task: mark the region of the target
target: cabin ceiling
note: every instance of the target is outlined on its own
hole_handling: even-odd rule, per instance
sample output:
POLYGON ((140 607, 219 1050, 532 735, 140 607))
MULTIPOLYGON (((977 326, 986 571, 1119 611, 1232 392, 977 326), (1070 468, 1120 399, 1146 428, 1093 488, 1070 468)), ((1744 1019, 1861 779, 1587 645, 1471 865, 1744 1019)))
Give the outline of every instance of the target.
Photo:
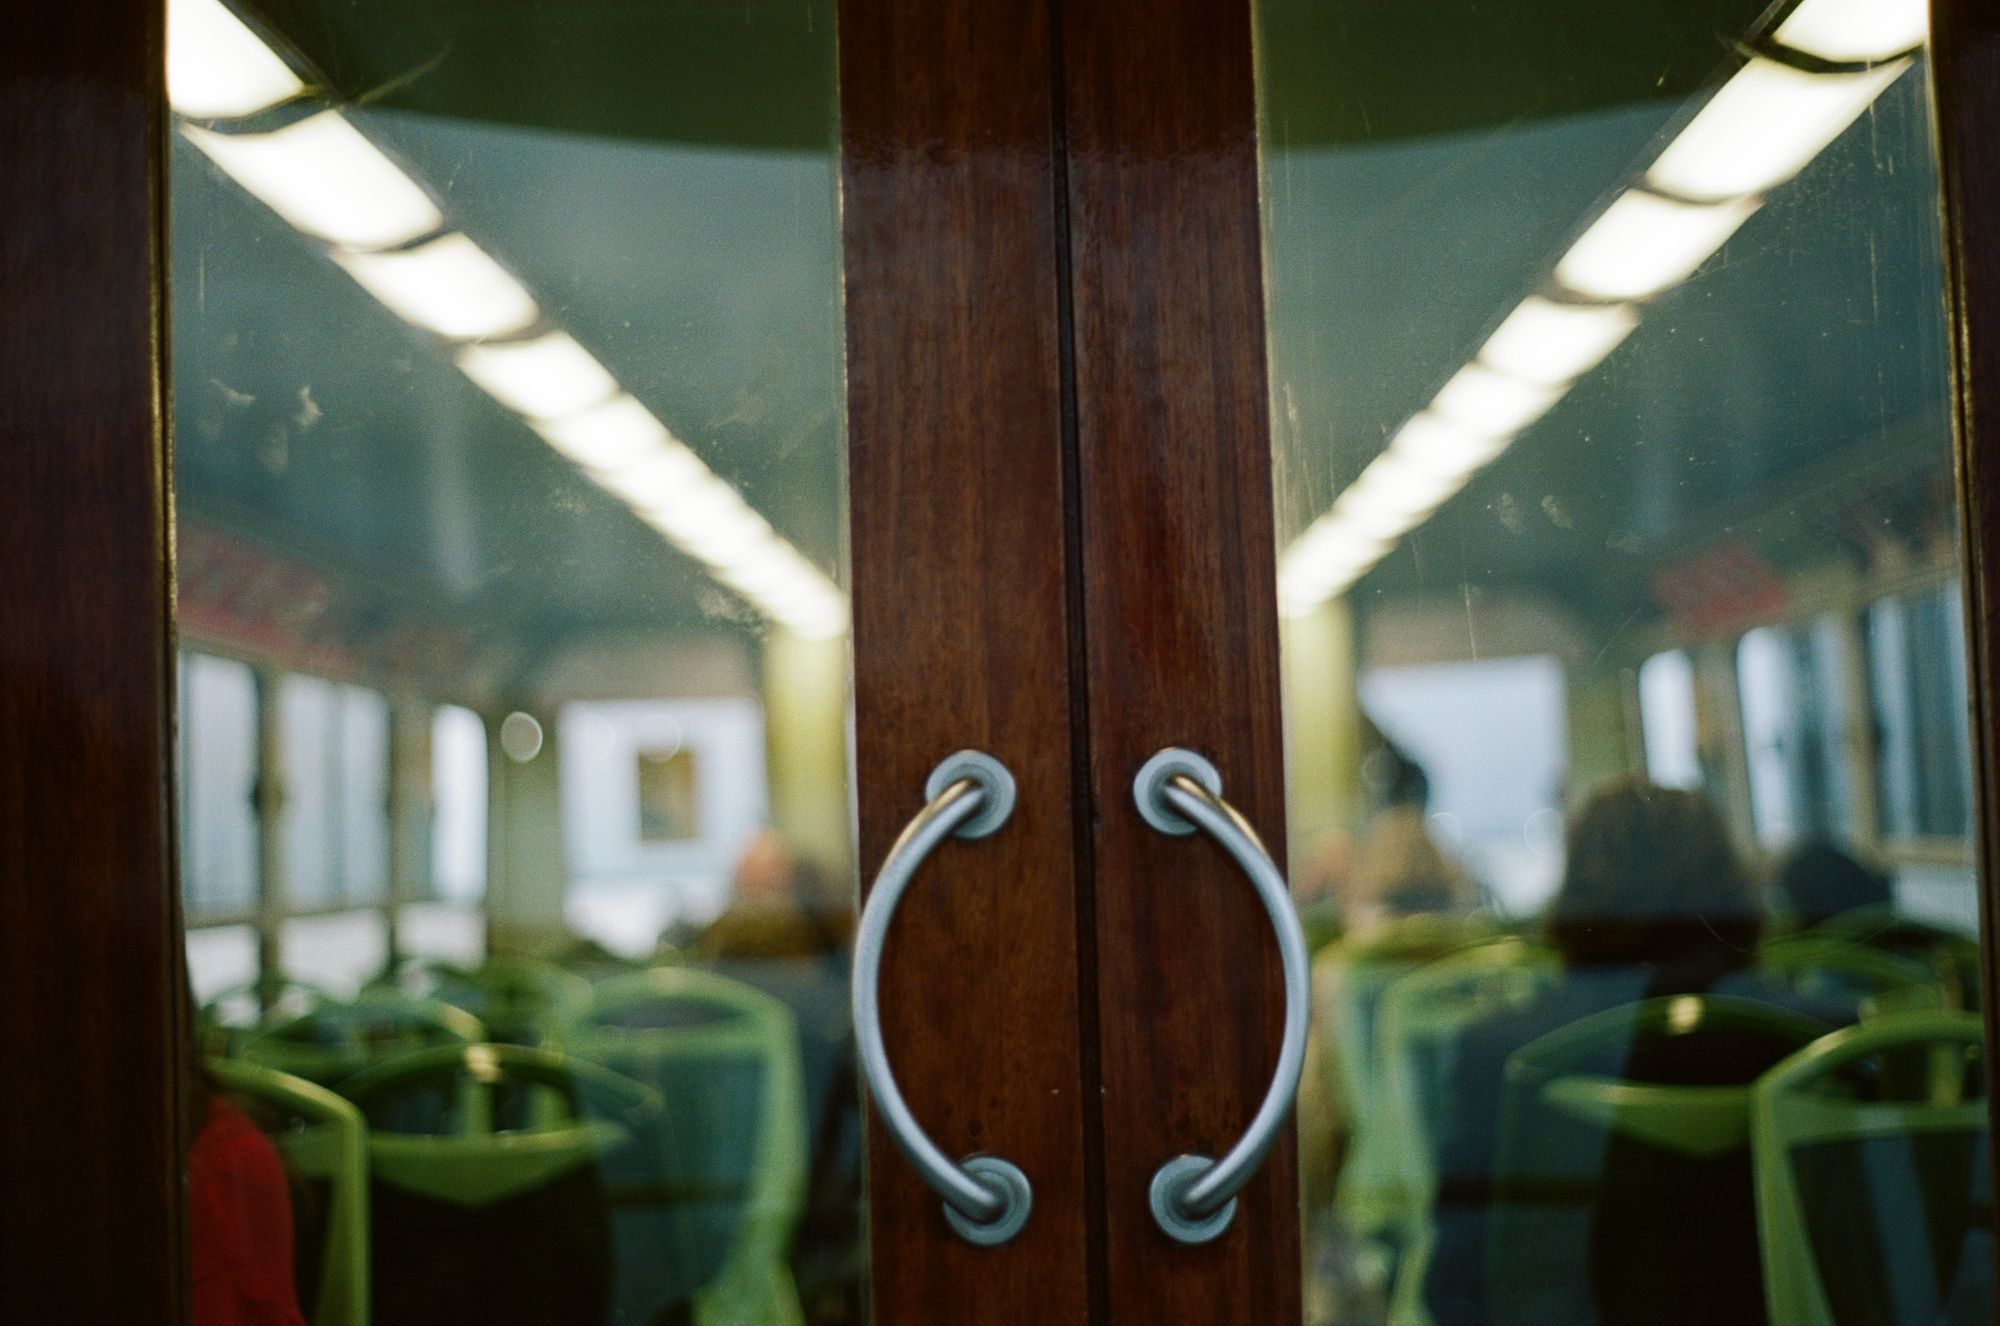
MULTIPOLYGON (((449 221, 513 267, 550 313, 808 556, 833 569, 842 549, 840 284, 831 3, 549 3, 545 0, 264 0, 263 21, 310 56, 373 133, 440 193, 449 221)), ((1621 183, 1762 7, 1737 3, 1334 4, 1273 0, 1259 6, 1270 112, 1264 129, 1281 523, 1293 531, 1317 514, 1534 284, 1595 204, 1621 183)), ((1356 588, 1380 597, 1472 584, 1535 586, 1594 619, 1628 617, 1656 562, 1722 530, 1777 531, 1782 486, 1801 473, 1873 476, 1943 463, 1946 425, 1937 219, 1920 78, 1904 78, 1859 125, 1750 222, 1708 272, 1655 302, 1632 340, 1356 588)), ((691 631, 749 619, 738 603, 454 370, 444 346, 405 326, 176 137, 172 157, 172 303, 178 498, 183 515, 543 651, 596 631, 691 631)), ((1813 538, 1788 527, 1785 557, 1813 555, 1813 538)))

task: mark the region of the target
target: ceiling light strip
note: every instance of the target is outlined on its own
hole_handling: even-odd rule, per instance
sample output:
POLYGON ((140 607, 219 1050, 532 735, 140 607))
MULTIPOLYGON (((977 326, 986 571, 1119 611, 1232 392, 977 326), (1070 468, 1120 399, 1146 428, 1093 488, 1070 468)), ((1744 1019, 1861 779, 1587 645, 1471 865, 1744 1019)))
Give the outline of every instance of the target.
POLYGON ((1664 147, 1637 185, 1622 191, 1554 266, 1560 298, 1531 295, 1514 308, 1472 358, 1281 556, 1278 588, 1284 612, 1298 617, 1341 595, 1609 355, 1639 324, 1639 302, 1689 279, 1763 203, 1763 195, 1789 181, 1855 122, 1910 65, 1927 32, 1924 0, 1803 0, 1771 35, 1776 45, 1824 61, 1871 65, 1861 69, 1811 72, 1752 55, 1664 147))
POLYGON ((453 358, 463 373, 670 542, 770 618, 802 636, 830 638, 848 630, 848 596, 637 400, 574 338, 558 329, 527 336, 543 316, 533 296, 496 260, 463 234, 448 231, 431 194, 337 110, 325 109, 268 132, 224 133, 186 121, 240 120, 299 98, 308 87, 287 62, 219 0, 171 0, 169 8, 169 93, 184 136, 232 179, 301 233, 327 245, 330 258, 395 315, 423 331, 460 344, 453 358))

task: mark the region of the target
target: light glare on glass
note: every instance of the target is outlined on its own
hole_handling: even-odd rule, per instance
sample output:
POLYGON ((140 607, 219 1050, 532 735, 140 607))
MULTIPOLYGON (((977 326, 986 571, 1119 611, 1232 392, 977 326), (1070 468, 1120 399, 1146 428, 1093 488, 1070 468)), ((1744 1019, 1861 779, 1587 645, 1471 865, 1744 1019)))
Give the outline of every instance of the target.
POLYGON ((692 462, 669 431, 636 398, 622 394, 596 407, 557 420, 530 420, 532 428, 559 453, 589 471, 606 472, 629 469, 662 453, 661 448, 672 447, 674 453, 692 462))
POLYGON ((1592 370, 1638 326, 1638 313, 1626 304, 1592 305, 1561 304, 1535 295, 1523 301, 1491 336, 1479 354, 1481 362, 1521 380, 1551 384, 1566 383, 1592 370))
POLYGON ((618 392, 618 385, 606 369, 566 332, 553 332, 529 341, 471 345, 458 352, 457 361, 468 377, 502 404, 531 419, 550 420, 599 405, 618 392))
POLYGON ((184 124, 180 131, 241 186, 301 232, 353 249, 383 248, 409 242, 441 227, 443 218, 426 193, 385 154, 336 112, 327 111, 266 134, 226 135, 184 124))
POLYGON ((1831 62, 1859 63, 1880 61, 1909 52, 1923 44, 1928 33, 1928 15, 1925 0, 1804 0, 1777 28, 1773 37, 1784 46, 1831 62))
POLYGON ((1436 394, 1430 409, 1468 431, 1490 437, 1512 436, 1539 419, 1562 393, 1562 384, 1552 385, 1512 377, 1475 361, 1466 365, 1436 394))
POLYGON ((1400 456, 1416 467, 1443 476, 1469 475, 1498 456, 1512 441, 1511 435, 1494 435, 1467 430, 1442 416, 1427 410, 1416 415, 1399 430, 1389 446, 1389 453, 1400 456))
POLYGON ((220 0, 172 0, 167 11, 167 76, 170 105, 180 114, 203 119, 235 118, 256 114, 303 92, 304 82, 220 0))
POLYGON ((1716 200, 1764 192, 1791 179, 1843 132, 1908 65, 1905 61, 1858 73, 1808 73, 1757 56, 1727 82, 1661 154, 1645 178, 1651 186, 1691 199, 1716 200))
POLYGON ((1578 294, 1605 300, 1624 300, 1653 295, 1689 278, 1756 211, 1760 200, 1744 199, 1718 204, 1685 203, 1635 189, 1626 192, 1582 235, 1555 268, 1558 281, 1578 294))
POLYGON ((463 234, 451 233, 412 249, 385 253, 352 253, 336 249, 332 257, 360 284, 397 315, 416 326, 452 339, 498 336, 522 330, 540 315, 535 301, 505 269, 463 234))

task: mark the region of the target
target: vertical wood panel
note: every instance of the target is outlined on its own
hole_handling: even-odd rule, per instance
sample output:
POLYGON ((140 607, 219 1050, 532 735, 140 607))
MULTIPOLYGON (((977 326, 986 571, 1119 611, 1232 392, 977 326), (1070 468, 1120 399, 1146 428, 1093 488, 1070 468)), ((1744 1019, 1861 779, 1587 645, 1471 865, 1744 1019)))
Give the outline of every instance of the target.
POLYGON ((151 0, 121 0, 100 6, 14 5, 0 50, 0 497, 0 1066, 0 1321, 164 1323, 181 1317, 180 1171, 174 1068, 179 1047, 177 930, 171 881, 167 717, 170 662, 158 311, 161 13, 151 0))
MULTIPOLYGON (((1959 495, 1966 566, 1964 583, 1975 765, 1982 954, 1982 1005, 1986 1012, 1988 1102, 1996 1130, 2000 1130, 2000 1043, 1993 1022, 2000 1005, 2000 970, 1994 958, 2000 935, 2000 756, 2000 575, 2000 9, 1987 0, 1934 0, 1930 61, 1936 112, 1945 234, 1959 495)), ((1995 1156, 1995 1182, 2000 1185, 2000 1156, 1995 1156)))
POLYGON ((915 1113, 949 1155, 985 1150, 1019 1163, 1035 1187, 1033 1216, 1014 1243, 987 1250, 963 1244, 872 1115, 868 1142, 875 1319, 879 1326, 1087 1321, 1087 1268, 1067 639, 1049 31, 1042 4, 844 0, 840 13, 849 440, 860 858, 870 875, 921 800, 929 768, 956 748, 983 748, 1013 770, 1021 797, 1012 821, 991 839, 945 845, 911 887, 889 938, 882 993, 889 1052, 915 1113))
POLYGON ((1103 1092, 1106 1287, 1110 1322, 1152 1326, 1231 1321, 1281 1326, 1299 1319, 1300 1271, 1294 1146, 1289 1133, 1242 1195, 1233 1226, 1213 1244, 1184 1248, 1157 1231, 1147 1205, 1148 1184, 1159 1164, 1184 1151, 1217 1156, 1240 1135, 1270 1082, 1283 1013, 1276 943, 1248 882, 1206 841, 1165 838, 1143 827, 1130 798, 1132 776, 1152 752, 1171 743, 1195 748, 1217 763, 1227 795, 1285 860, 1275 580, 1250 9, 1245 0, 1176 0, 1149 6, 1065 3, 1062 35, 1092 794, 1098 823, 1093 873, 1103 1092))

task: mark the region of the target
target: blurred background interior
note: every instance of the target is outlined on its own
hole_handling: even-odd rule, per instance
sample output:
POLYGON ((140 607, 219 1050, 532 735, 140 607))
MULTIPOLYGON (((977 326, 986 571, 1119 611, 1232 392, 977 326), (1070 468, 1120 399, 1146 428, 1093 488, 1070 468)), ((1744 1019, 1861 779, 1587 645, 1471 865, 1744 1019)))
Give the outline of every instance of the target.
MULTIPOLYGON (((1300 1105, 1310 1321, 1735 1322, 1990 1321, 1970 744, 1938 221, 1917 4, 1855 1, 1380 6, 1261 0, 1257 8, 1293 887, 1314 946, 1315 1033, 1300 1105), (1677 1238, 1705 1226, 1710 1296, 1690 1298, 1677 1238)), ((851 840, 838 125, 831 3, 666 6, 172 0, 171 235, 183 902, 204 1094, 254 1121, 286 1163, 297 1315, 313 1322, 853 1323, 866 1319, 858 1107, 845 984, 858 872, 851 840)))

